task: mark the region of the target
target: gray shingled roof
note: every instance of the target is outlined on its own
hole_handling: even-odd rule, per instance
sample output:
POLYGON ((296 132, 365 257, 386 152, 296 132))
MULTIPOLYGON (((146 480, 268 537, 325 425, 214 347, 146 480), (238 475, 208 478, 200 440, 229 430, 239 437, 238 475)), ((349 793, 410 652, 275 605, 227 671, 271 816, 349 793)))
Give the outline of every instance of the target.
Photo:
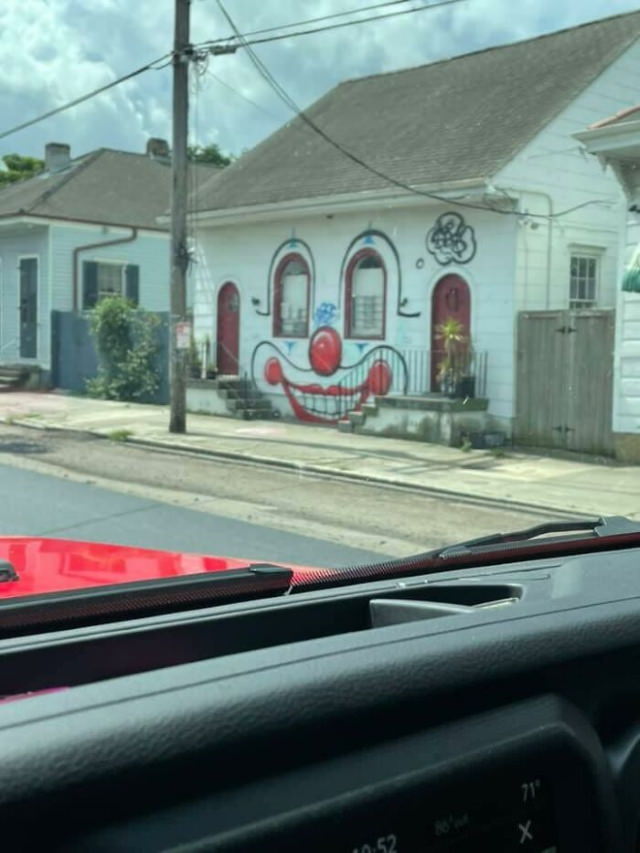
MULTIPOLYGON (((168 226, 158 224, 157 217, 165 214, 170 203, 171 170, 168 164, 145 155, 102 148, 71 161, 70 167, 62 171, 52 173, 44 172, 28 180, 12 184, 0 191, 0 217, 26 215, 109 224, 118 224, 165 230, 168 226)), ((204 164, 191 164, 191 183, 208 181, 216 167, 204 164)))
MULTIPOLYGON (((640 35, 640 11, 608 18, 551 34, 410 69, 343 82, 311 106, 306 113, 332 138, 381 172, 411 185, 442 186, 454 181, 484 179, 494 175, 640 35)), ((218 210, 320 196, 384 189, 390 184, 352 162, 296 118, 206 183, 191 201, 192 210, 218 210)))

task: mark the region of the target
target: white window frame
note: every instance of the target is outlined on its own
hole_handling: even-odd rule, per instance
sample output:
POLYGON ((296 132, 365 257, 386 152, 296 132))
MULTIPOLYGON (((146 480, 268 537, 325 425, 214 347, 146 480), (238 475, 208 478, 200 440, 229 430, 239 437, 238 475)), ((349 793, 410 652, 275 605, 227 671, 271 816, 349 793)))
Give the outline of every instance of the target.
POLYGON ((569 248, 569 276, 568 299, 569 310, 588 310, 597 308, 600 298, 602 263, 604 253, 604 249, 597 247, 577 245, 571 245, 569 248), (585 260, 595 262, 595 273, 593 285, 593 298, 587 298, 573 297, 572 292, 572 284, 573 280, 572 269, 574 259, 578 261, 585 260))

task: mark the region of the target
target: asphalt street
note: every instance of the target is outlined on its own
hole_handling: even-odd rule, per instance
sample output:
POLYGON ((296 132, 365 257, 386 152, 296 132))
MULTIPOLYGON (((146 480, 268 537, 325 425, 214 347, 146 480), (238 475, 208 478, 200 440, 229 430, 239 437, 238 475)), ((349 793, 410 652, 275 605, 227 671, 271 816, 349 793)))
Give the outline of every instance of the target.
POLYGON ((279 561, 313 565, 348 565, 375 559, 379 554, 245 522, 207 512, 201 512, 117 492, 88 483, 83 483, 0 464, 0 531, 6 535, 34 535, 87 540, 170 550, 213 554, 265 561, 279 561))
POLYGON ((257 560, 323 565, 347 565, 383 557, 405 556, 495 531, 519 529, 540 521, 540 516, 498 508, 441 499, 377 484, 345 482, 328 476, 281 470, 272 466, 180 454, 75 432, 0 425, 0 532, 80 538, 158 548, 219 554, 257 560))

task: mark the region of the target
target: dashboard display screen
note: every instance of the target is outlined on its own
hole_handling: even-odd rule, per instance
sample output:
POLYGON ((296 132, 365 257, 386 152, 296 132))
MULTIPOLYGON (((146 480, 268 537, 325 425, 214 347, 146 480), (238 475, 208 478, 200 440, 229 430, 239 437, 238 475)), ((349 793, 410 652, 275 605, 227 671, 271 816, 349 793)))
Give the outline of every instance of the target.
POLYGON ((408 813, 399 802, 394 817, 387 815, 383 823, 378 820, 373 821, 382 830, 340 848, 350 853, 426 853, 481 851, 487 850, 493 853, 560 853, 556 837, 552 794, 544 778, 534 777, 498 783, 488 779, 480 792, 467 789, 436 802, 423 802, 421 809, 414 802, 408 813))

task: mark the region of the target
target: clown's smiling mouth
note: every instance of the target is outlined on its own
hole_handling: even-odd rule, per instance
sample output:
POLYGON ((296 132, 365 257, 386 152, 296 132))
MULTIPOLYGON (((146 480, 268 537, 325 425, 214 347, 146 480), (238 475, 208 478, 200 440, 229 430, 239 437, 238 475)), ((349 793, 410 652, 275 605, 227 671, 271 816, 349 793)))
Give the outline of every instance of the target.
POLYGON ((265 364, 264 375, 267 382, 272 385, 281 385, 297 417, 318 422, 334 423, 339 420, 346 417, 349 412, 358 410, 371 395, 386 394, 391 386, 392 378, 391 369, 385 360, 378 359, 373 362, 362 379, 363 371, 359 369, 360 381, 348 374, 342 382, 323 387, 317 383, 301 384, 290 381, 284 374, 281 363, 277 357, 271 357, 265 364))
POLYGON ((315 331, 309 342, 309 367, 300 367, 294 363, 270 341, 264 341, 258 344, 252 355, 251 375, 256 382, 256 355, 264 346, 273 353, 264 363, 261 374, 268 385, 281 387, 296 418, 303 421, 315 423, 334 424, 346 418, 349 412, 358 411, 369 398, 388 394, 394 382, 406 393, 408 377, 407 365, 402 355, 390 346, 382 344, 375 347, 354 363, 346 365, 342 363, 342 339, 334 328, 324 326, 315 331), (330 384, 322 385, 317 380, 310 382, 297 382, 287 377, 283 365, 288 365, 296 372, 323 378, 330 384), (331 380, 339 371, 343 371, 340 380, 331 380))

